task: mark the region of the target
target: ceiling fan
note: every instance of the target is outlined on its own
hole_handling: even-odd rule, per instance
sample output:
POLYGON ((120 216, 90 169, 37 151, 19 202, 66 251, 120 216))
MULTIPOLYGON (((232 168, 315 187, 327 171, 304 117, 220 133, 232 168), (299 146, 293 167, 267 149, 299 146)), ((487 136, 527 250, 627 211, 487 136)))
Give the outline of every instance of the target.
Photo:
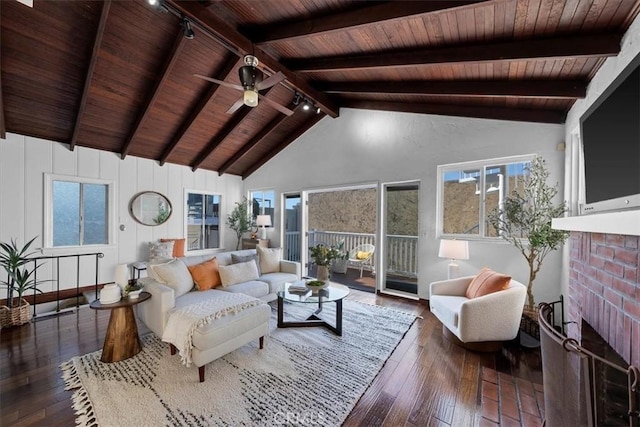
POLYGON ((292 115, 293 111, 288 108, 273 101, 259 94, 259 91, 273 86, 285 80, 286 78, 282 72, 278 72, 263 80, 264 73, 257 68, 259 61, 254 55, 244 55, 244 61, 245 65, 239 68, 239 77, 241 85, 234 84, 198 74, 193 75, 197 77, 220 85, 238 90, 243 92, 243 96, 240 98, 227 110, 226 114, 232 114, 243 105, 255 108, 258 104, 258 99, 262 99, 268 105, 288 116, 292 115))

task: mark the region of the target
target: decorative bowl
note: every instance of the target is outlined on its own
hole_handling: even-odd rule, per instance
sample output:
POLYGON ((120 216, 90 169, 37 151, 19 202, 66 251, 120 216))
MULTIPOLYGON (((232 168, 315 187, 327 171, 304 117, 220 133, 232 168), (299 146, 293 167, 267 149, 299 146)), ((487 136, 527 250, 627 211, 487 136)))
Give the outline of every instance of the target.
POLYGON ((312 292, 316 292, 329 286, 329 282, 322 281, 318 280, 313 280, 306 282, 306 284, 305 284, 307 288, 312 290, 312 292))

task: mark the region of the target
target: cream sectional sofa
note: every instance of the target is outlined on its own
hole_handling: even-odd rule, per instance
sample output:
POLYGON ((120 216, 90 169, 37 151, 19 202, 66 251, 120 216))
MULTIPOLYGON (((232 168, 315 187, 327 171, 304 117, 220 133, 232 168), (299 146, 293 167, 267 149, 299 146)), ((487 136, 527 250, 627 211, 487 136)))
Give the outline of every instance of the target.
MULTIPOLYGON (((267 302, 277 298, 276 292, 285 282, 299 280, 301 273, 301 263, 279 260, 279 271, 262 274, 256 279, 210 290, 200 291, 195 288, 184 294, 176 296, 177 290, 150 277, 140 279, 144 284, 145 291, 151 293, 152 298, 143 304, 137 306, 139 317, 146 326, 158 336, 162 338, 171 311, 205 299, 216 298, 233 293, 242 293, 267 302)), ((267 304, 261 304, 243 310, 238 313, 224 316, 199 327, 194 333, 191 360, 199 368, 200 382, 204 381, 204 365, 242 346, 255 339, 259 339, 262 348, 263 337, 268 334, 271 309, 267 304)), ((179 258, 187 267, 202 263, 215 257, 219 265, 226 266, 232 264, 232 255, 245 257, 257 254, 255 249, 251 249, 179 258)), ((175 350, 172 346, 172 355, 175 350)))

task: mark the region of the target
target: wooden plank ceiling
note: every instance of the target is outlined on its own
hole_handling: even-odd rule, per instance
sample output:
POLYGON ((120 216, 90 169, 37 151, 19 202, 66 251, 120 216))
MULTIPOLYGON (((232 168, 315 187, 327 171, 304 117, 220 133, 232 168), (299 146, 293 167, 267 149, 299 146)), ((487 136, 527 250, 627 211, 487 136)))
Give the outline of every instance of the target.
POLYGON ((246 177, 324 117, 337 118, 342 107, 561 124, 574 102, 585 95, 587 85, 604 60, 619 53, 622 36, 640 10, 640 0, 363 1, 359 0, 304 0, 164 1, 158 10, 144 0, 114 1, 34 1, 33 9, 14 0, 1 0, 0 137, 10 131, 69 144, 136 156, 246 177), (260 93, 263 98, 255 108, 243 106, 232 114, 226 113, 243 92, 194 77, 196 73, 239 85, 238 70, 245 54, 255 54, 266 77, 281 71, 287 80, 260 93), (264 97, 295 111, 288 117, 267 104, 264 97), (184 18, 188 21, 196 37, 186 39, 184 18), (305 99, 314 106, 306 112, 302 107, 305 99))

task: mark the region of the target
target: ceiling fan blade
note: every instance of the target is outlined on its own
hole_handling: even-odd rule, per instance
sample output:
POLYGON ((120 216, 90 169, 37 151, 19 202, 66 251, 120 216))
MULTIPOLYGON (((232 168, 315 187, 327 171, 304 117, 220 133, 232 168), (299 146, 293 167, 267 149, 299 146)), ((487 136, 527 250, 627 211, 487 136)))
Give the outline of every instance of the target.
POLYGON ((259 98, 267 103, 268 105, 282 113, 288 116, 291 116, 294 112, 288 108, 259 94, 259 98))
POLYGON ((261 81, 256 84, 256 89, 261 90, 268 88, 277 84, 285 80, 285 75, 281 72, 280 71, 261 81))
POLYGON ((194 74, 194 76, 220 85, 238 90, 242 91, 244 90, 242 86, 230 83, 224 81, 209 77, 198 74, 194 74))
POLYGON ((238 110, 238 109, 244 105, 244 102, 243 97, 240 97, 226 112, 226 114, 232 114, 238 110))

